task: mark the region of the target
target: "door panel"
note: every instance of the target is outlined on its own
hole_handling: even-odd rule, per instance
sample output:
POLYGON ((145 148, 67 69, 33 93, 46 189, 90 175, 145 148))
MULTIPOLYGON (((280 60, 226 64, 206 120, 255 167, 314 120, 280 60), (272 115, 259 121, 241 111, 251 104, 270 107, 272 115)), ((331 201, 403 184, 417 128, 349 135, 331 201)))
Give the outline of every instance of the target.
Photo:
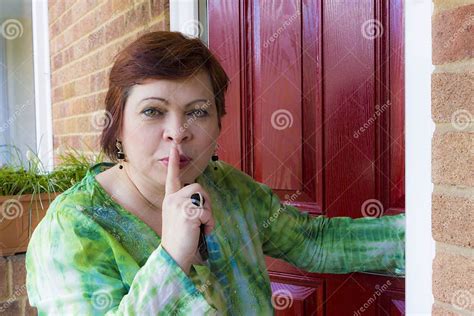
MULTIPOLYGON (((219 141, 219 155, 226 161, 271 187, 281 200, 313 215, 362 217, 366 216, 396 214, 404 211, 404 151, 403 30, 402 1, 373 0, 353 1, 348 0, 254 1, 247 0, 233 1, 208 0, 209 46, 223 64, 231 79, 230 89, 226 99, 228 115, 223 119, 223 129, 219 141)), ((364 311, 364 315, 396 315, 404 310, 404 279, 364 273, 341 275, 307 273, 280 260, 266 258, 274 295, 285 303, 285 293, 294 299, 288 309, 276 309, 278 315, 352 315, 364 307, 371 295, 381 292, 364 311), (382 291, 376 290, 388 282, 390 286, 382 291)))

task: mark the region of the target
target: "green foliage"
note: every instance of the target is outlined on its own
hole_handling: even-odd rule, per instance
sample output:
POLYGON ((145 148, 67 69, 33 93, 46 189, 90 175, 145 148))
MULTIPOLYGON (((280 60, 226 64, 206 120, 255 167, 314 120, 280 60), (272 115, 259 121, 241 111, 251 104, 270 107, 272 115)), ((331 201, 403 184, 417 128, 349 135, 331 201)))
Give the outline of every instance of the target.
POLYGON ((15 146, 9 145, 3 145, 9 147, 12 157, 15 156, 18 162, 8 165, 0 166, 0 196, 31 194, 62 192, 66 190, 82 179, 90 167, 95 164, 104 161, 104 155, 101 151, 99 155, 91 157, 84 154, 73 148, 68 148, 65 154, 60 154, 58 158, 60 162, 51 172, 47 171, 37 155, 30 150, 27 154, 26 160, 19 155, 19 151, 15 146))

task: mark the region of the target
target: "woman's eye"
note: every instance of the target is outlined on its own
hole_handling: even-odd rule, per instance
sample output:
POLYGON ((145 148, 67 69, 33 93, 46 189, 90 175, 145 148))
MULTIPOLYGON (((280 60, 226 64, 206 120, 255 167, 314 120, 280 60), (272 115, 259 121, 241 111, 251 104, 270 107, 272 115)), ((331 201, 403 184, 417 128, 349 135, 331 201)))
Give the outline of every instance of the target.
POLYGON ((162 114, 161 112, 156 109, 152 108, 147 108, 149 109, 145 109, 142 113, 146 115, 148 117, 154 117, 160 114, 162 114))
POLYGON ((203 117, 208 116, 208 112, 204 110, 198 109, 196 110, 194 110, 188 113, 189 114, 193 116, 199 117, 203 117))

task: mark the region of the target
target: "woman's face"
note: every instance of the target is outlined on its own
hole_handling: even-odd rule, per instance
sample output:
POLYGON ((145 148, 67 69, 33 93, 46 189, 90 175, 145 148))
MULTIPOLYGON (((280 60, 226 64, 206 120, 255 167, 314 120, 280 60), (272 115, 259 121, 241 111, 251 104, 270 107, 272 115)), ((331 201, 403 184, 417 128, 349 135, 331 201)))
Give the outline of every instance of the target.
POLYGON ((126 102, 122 129, 119 138, 122 142, 124 152, 133 172, 139 172, 134 175, 142 177, 148 182, 159 188, 163 188, 166 182, 167 164, 159 160, 168 157, 172 143, 176 144, 179 153, 191 159, 189 163, 180 169, 180 178, 182 183, 193 183, 207 166, 215 149, 217 139, 219 135, 218 118, 211 82, 206 72, 202 71, 191 77, 178 80, 150 79, 141 84, 132 87, 126 102))

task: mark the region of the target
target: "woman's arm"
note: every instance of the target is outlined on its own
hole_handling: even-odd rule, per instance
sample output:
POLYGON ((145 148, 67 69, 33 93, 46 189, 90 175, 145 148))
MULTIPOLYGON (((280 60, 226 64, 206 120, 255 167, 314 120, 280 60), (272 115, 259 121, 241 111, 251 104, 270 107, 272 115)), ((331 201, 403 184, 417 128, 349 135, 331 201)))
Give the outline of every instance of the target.
POLYGON ((298 267, 311 272, 330 273, 346 273, 358 271, 384 271, 395 274, 404 274, 405 262, 404 242, 405 234, 405 215, 384 216, 380 218, 364 218, 336 217, 330 218, 323 216, 312 217, 291 206, 281 204, 277 195, 272 192, 269 187, 261 184, 266 198, 265 208, 266 215, 260 216, 262 233, 263 250, 266 255, 282 259, 298 267))
POLYGON ((152 253, 146 263, 137 272, 129 288, 123 281, 122 274, 138 270, 137 265, 114 238, 88 217, 76 210, 62 209, 48 214, 48 218, 40 224, 34 233, 28 249, 26 258, 27 278, 27 287, 30 304, 37 307, 40 315, 155 315, 159 313, 181 315, 195 314, 200 315, 214 314, 215 310, 210 306, 191 280, 181 269, 161 245, 152 253), (128 270, 120 269, 115 260, 128 261, 132 269, 128 270))

